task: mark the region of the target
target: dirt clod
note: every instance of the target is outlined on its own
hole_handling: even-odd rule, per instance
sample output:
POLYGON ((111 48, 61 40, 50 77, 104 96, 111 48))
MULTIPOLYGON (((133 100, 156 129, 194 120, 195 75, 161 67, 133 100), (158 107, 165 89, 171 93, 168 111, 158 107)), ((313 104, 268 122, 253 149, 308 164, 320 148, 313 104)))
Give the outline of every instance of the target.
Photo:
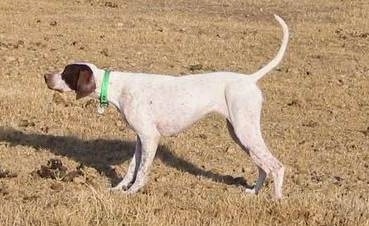
POLYGON ((4 183, 0 183, 0 195, 4 196, 9 194, 10 193, 8 187, 8 185, 7 187, 4 183))
POLYGON ((60 179, 65 175, 65 171, 61 171, 57 169, 55 170, 52 169, 46 166, 42 165, 40 169, 36 171, 38 175, 42 178, 60 179))
POLYGON ((76 169, 68 172, 68 168, 64 166, 61 160, 59 159, 49 159, 46 166, 45 165, 41 165, 40 169, 39 169, 35 171, 38 176, 42 178, 49 178, 62 181, 65 182, 71 182, 75 180, 75 178, 79 177, 80 176, 84 176, 84 172, 82 171, 83 167, 83 165, 79 165, 76 169))
POLYGON ((60 191, 63 190, 63 187, 62 183, 56 182, 57 183, 52 183, 50 186, 51 189, 56 191, 60 191))
POLYGON ((360 132, 366 136, 369 136, 369 127, 367 127, 366 130, 361 130, 360 132))
POLYGON ((297 99, 292 99, 291 101, 286 104, 289 106, 295 106, 300 107, 301 106, 301 102, 297 99))
POLYGON ((114 8, 118 8, 118 4, 113 2, 107 1, 107 3, 106 1, 104 5, 105 7, 114 8))
POLYGON ((66 171, 66 167, 64 167, 61 161, 62 160, 56 159, 50 159, 47 164, 47 166, 51 169, 56 169, 64 171, 66 171))
POLYGON ((57 21, 53 21, 51 22, 50 23, 51 26, 56 26, 57 25, 57 21))
POLYGON ((74 181, 74 179, 80 176, 84 176, 84 174, 82 170, 75 170, 71 171, 64 176, 62 180, 64 182, 70 182, 74 181))
POLYGON ((100 53, 105 56, 107 57, 110 56, 109 52, 107 48, 105 48, 101 50, 100 53))
POLYGON ((0 178, 12 178, 17 177, 17 174, 6 169, 1 168, 1 165, 0 167, 0 178))
POLYGON ((33 127, 35 126, 35 122, 25 119, 21 120, 18 124, 19 127, 33 127))
POLYGON ((203 65, 201 64, 191 64, 193 65, 189 65, 189 67, 188 67, 190 71, 195 71, 202 70, 203 69, 203 65))

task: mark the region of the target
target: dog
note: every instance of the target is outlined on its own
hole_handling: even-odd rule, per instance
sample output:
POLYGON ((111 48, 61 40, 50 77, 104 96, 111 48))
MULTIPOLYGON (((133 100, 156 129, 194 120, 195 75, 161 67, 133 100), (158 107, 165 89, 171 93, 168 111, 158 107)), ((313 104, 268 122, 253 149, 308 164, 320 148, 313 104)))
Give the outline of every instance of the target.
POLYGON ((257 81, 274 68, 281 62, 287 49, 289 37, 288 27, 283 19, 278 16, 273 15, 282 28, 283 34, 282 42, 277 54, 269 63, 254 73, 249 75, 230 72, 218 72, 180 76, 158 75, 142 73, 134 73, 111 71, 109 75, 109 81, 104 84, 105 76, 108 72, 90 63, 76 63, 67 65, 62 72, 45 74, 44 79, 49 89, 61 92, 75 91, 77 100, 87 96, 102 99, 102 86, 108 85, 108 91, 105 95, 106 101, 114 105, 122 114, 125 120, 137 135, 137 140, 134 154, 125 176, 120 183, 110 190, 121 191, 127 193, 135 193, 145 185, 148 179, 148 174, 158 147, 160 137, 174 135, 182 131, 209 113, 214 112, 221 114, 226 118, 232 137, 249 155, 257 166, 259 175, 252 189, 246 189, 246 192, 258 194, 268 174, 272 174, 274 181, 274 195, 276 199, 282 198, 282 187, 285 168, 282 163, 275 158, 268 149, 262 137, 260 122, 262 103, 262 93, 257 85, 257 81))

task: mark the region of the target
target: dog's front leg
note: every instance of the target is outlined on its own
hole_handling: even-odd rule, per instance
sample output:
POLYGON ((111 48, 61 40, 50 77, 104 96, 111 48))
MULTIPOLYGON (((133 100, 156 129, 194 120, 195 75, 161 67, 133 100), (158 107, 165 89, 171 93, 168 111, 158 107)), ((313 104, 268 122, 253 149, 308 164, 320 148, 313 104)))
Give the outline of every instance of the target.
POLYGON ((140 165, 142 152, 142 147, 140 138, 137 136, 135 151, 132 159, 130 163, 127 171, 126 174, 121 182, 119 182, 119 184, 109 190, 113 191, 117 191, 122 190, 122 189, 127 190, 135 180, 139 165, 140 165))
POLYGON ((148 177, 149 172, 156 153, 160 137, 159 135, 155 135, 151 134, 148 136, 139 135, 141 142, 142 147, 142 151, 141 160, 137 171, 136 178, 134 182, 129 188, 126 192, 129 193, 135 193, 147 183, 148 177))

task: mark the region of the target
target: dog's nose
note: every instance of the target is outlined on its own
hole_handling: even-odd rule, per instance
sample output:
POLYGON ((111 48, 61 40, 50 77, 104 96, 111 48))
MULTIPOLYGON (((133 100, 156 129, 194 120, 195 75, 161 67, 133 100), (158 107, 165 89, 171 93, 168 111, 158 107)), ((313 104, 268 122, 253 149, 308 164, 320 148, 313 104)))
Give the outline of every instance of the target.
POLYGON ((44 79, 46 83, 47 83, 51 75, 52 74, 46 73, 48 74, 44 74, 44 79))
POLYGON ((52 89, 53 85, 53 83, 52 74, 48 73, 46 74, 44 74, 44 78, 45 82, 48 87, 48 88, 52 89))

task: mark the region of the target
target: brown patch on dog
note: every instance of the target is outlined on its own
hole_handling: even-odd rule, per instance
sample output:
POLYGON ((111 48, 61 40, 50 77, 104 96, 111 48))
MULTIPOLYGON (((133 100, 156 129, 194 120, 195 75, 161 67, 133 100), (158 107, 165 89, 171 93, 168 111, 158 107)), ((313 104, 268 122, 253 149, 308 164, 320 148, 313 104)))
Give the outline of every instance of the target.
POLYGON ((61 77, 70 88, 76 92, 76 99, 81 99, 79 98, 85 97, 92 93, 96 88, 96 84, 94 79, 92 70, 86 65, 80 64, 69 64, 71 65, 67 65, 62 73, 61 77))

